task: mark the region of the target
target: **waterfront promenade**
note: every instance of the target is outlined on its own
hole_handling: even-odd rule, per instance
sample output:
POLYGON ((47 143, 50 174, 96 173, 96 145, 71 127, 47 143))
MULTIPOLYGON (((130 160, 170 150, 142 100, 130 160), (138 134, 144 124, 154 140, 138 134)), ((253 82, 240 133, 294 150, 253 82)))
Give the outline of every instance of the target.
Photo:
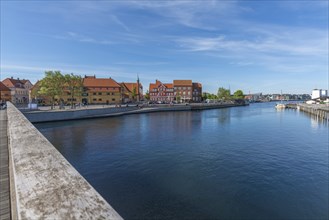
POLYGON ((7 129, 7 115, 6 110, 0 110, 0 188, 0 219, 3 220, 11 219, 10 202, 10 197, 9 172, 9 165, 8 150, 7 129))
POLYGON ((243 103, 239 104, 235 103, 202 103, 198 104, 186 104, 164 105, 146 105, 142 106, 132 105, 122 105, 122 107, 116 107, 103 105, 97 106, 92 106, 84 107, 73 109, 58 109, 50 110, 49 107, 30 111, 26 109, 21 110, 30 122, 34 123, 41 122, 61 121, 70 120, 89 119, 93 118, 108 117, 113 117, 126 115, 131 114, 138 114, 159 112, 176 111, 189 111, 198 110, 215 109, 232 107, 245 106, 243 103))

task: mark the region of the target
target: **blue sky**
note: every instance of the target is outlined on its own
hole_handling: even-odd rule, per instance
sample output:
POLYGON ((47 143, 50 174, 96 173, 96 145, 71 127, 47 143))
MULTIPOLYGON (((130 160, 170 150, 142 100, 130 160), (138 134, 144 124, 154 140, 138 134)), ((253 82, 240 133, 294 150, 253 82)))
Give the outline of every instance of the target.
POLYGON ((118 81, 135 81, 138 73, 146 91, 150 82, 158 79, 164 82, 170 82, 174 79, 189 79, 203 83, 203 91, 215 93, 219 87, 229 87, 234 91, 241 88, 245 93, 281 93, 310 93, 313 88, 328 88, 328 1, 315 0, 311 1, 236 1, 232 0, 218 1, 207 0, 203 1, 123 1, 1 1, 1 79, 11 76, 30 79, 33 83, 42 78, 45 70, 60 70, 64 73, 73 73, 83 75, 95 75, 99 77, 111 77, 118 81))

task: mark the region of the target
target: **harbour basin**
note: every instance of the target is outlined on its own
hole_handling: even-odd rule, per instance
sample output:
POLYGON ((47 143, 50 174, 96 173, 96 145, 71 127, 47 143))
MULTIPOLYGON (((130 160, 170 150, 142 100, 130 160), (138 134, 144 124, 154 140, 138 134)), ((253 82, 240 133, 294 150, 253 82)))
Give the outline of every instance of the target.
POLYGON ((328 219, 328 124, 295 110, 276 111, 273 103, 257 103, 249 106, 199 111, 169 112, 129 115, 120 117, 34 124, 40 131, 111 205, 123 218, 130 219, 296 219, 328 219))

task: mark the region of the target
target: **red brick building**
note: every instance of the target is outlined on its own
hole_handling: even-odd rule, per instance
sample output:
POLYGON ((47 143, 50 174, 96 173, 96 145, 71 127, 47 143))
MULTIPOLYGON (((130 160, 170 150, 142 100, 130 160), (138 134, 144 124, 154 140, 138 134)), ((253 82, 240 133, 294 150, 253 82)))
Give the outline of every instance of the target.
POLYGON ((157 102, 159 101, 167 103, 173 102, 175 97, 174 95, 174 91, 173 84, 169 83, 162 83, 162 82, 158 80, 157 79, 155 83, 150 83, 149 90, 150 97, 150 101, 154 101, 157 102))

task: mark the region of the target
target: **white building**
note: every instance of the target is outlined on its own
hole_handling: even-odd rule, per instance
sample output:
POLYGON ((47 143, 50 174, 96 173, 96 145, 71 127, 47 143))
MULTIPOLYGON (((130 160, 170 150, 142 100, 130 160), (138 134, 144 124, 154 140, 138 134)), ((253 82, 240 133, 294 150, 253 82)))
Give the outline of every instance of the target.
POLYGON ((312 92, 312 97, 313 101, 315 99, 326 98, 328 96, 328 92, 327 90, 319 89, 314 89, 312 92))

